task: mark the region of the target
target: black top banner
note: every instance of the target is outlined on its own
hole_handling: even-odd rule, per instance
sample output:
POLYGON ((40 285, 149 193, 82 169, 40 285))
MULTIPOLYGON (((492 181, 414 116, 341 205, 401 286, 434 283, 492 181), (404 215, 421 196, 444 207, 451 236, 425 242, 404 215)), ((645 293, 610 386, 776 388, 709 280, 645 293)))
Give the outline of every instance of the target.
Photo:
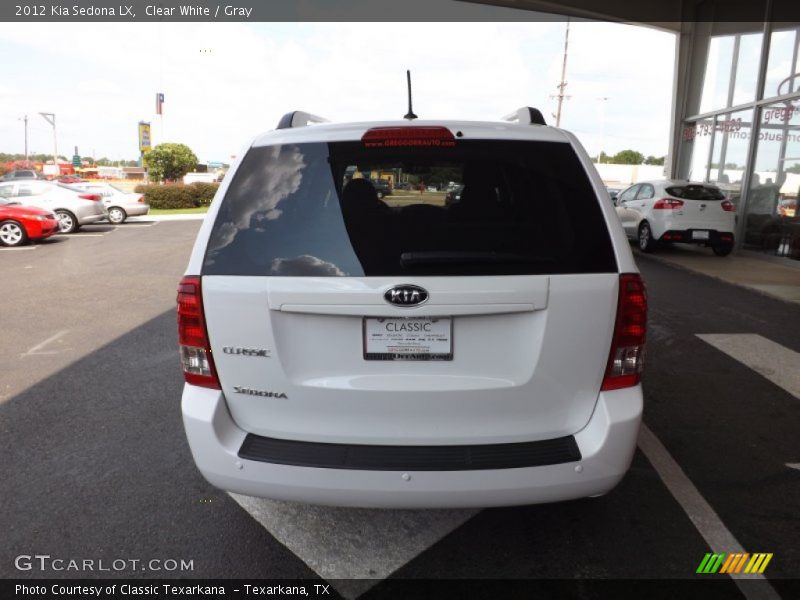
POLYGON ((661 23, 673 30, 676 23, 690 21, 751 22, 800 20, 800 3, 795 0, 774 0, 768 4, 765 0, 710 0, 697 4, 680 0, 568 0, 557 3, 539 0, 331 0, 237 0, 225 2, 214 0, 13 0, 0 3, 0 21, 21 22, 52 22, 65 21, 88 22, 207 22, 220 21, 235 22, 473 22, 544 21, 563 20, 567 17, 625 22, 661 23))

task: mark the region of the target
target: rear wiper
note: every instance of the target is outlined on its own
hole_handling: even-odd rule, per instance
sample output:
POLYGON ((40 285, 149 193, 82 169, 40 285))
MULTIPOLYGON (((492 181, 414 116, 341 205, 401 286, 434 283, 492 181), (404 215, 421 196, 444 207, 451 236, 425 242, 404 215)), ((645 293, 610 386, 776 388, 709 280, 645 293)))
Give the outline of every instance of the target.
POLYGON ((422 251, 424 252, 406 252, 401 254, 400 261, 402 266, 408 266, 438 264, 530 264, 553 263, 556 259, 546 256, 538 256, 513 253, 489 252, 467 252, 422 251))

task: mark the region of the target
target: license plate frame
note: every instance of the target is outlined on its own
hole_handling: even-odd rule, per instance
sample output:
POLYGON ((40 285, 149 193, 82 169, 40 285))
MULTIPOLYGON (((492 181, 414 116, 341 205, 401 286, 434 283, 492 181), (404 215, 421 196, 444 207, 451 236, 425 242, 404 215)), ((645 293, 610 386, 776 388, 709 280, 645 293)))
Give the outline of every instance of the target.
POLYGON ((692 240, 704 241, 708 241, 710 238, 710 232, 707 230, 692 230, 692 240))
POLYGON ((454 344, 453 331, 453 317, 362 317, 362 351, 364 360, 401 361, 452 361, 454 344), (408 330, 407 331, 381 332, 378 327, 386 328, 390 324, 412 325, 416 323, 432 325, 429 332, 408 330), (441 337, 446 333, 446 338, 441 337))

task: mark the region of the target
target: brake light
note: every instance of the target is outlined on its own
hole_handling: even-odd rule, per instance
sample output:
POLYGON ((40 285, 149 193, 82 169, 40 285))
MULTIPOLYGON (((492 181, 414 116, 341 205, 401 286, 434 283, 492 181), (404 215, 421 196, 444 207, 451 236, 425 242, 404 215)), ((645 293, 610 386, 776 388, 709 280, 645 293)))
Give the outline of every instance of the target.
POLYGON ((435 126, 409 126, 407 127, 382 127, 369 129, 362 137, 362 142, 369 148, 416 147, 455 147, 455 139, 453 133, 445 127, 435 126))
POLYGON ((723 211, 730 212, 736 212, 736 207, 733 203, 728 200, 724 200, 721 204, 723 211))
POLYGON ((646 289, 639 274, 621 274, 619 281, 619 294, 615 325, 607 368, 601 387, 602 391, 614 390, 634 386, 639 383, 643 365, 645 346, 647 306, 646 289))
POLYGON ((138 203, 144 203, 144 196, 140 194, 137 200, 138 203))
POLYGON ((177 312, 178 332, 181 360, 186 383, 216 389, 221 389, 211 353, 204 317, 200 276, 186 276, 181 279, 178 289, 177 298, 177 312))
POLYGON ((653 209, 659 209, 674 210, 682 208, 684 204, 683 201, 670 198, 664 198, 657 200, 653 206, 653 209))
POLYGON ((79 194, 79 198, 80 198, 93 201, 100 201, 102 198, 102 196, 97 194, 79 194))

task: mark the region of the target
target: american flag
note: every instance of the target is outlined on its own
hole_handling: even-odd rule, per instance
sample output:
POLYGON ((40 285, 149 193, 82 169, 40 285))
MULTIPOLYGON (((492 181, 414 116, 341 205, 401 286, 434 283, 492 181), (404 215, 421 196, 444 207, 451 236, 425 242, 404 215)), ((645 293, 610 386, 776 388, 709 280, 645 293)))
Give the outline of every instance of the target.
POLYGON ((156 96, 156 114, 161 115, 163 114, 163 104, 165 100, 164 94, 162 93, 157 93, 156 96))

